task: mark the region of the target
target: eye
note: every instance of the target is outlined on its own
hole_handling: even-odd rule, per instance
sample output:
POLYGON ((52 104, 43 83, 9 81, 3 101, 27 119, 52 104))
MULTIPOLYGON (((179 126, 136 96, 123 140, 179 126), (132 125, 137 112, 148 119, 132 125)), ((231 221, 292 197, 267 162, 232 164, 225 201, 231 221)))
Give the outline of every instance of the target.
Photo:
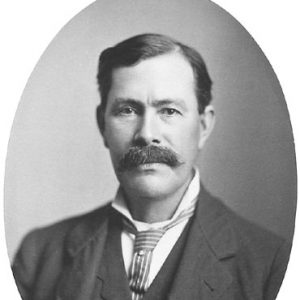
POLYGON ((136 114, 136 109, 133 108, 129 106, 124 107, 120 108, 118 113, 121 115, 129 115, 136 114))
POLYGON ((163 108, 162 110, 161 108, 161 113, 167 116, 180 115, 181 115, 180 111, 176 110, 178 109, 170 108, 163 108))

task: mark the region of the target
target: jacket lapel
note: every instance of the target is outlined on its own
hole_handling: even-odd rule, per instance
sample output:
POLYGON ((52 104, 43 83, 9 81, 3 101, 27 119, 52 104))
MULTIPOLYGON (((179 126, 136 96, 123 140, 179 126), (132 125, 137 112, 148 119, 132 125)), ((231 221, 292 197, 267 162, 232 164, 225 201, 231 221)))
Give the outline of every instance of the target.
POLYGON ((100 263, 103 253, 107 235, 108 219, 112 212, 111 206, 108 206, 103 209, 98 210, 89 217, 89 219, 85 218, 71 231, 66 241, 66 255, 67 267, 64 269, 57 289, 56 298, 63 300, 86 300, 99 299, 100 292, 102 287, 102 282, 97 274, 99 270, 100 263))
POLYGON ((194 218, 191 225, 190 230, 182 258, 169 295, 169 300, 182 299, 201 299, 205 300, 218 299, 230 285, 232 281, 232 276, 222 261, 224 258, 233 259, 237 250, 237 243, 234 237, 230 223, 227 217, 226 210, 223 205, 219 201, 208 194, 202 185, 197 207, 194 218))
POLYGON ((128 281, 127 275, 125 270, 122 252, 121 239, 121 233, 122 229, 121 218, 115 213, 109 221, 108 228, 108 233, 105 245, 105 249, 103 254, 103 258, 97 276, 101 282, 101 292, 100 290, 101 299, 110 300, 131 300, 131 294, 128 281))

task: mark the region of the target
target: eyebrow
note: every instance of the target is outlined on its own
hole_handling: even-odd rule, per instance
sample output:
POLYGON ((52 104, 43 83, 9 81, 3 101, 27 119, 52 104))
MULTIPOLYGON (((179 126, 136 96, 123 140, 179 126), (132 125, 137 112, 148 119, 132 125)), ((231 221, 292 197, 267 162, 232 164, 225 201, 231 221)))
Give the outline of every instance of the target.
MULTIPOLYGON (((186 105, 184 101, 181 99, 176 99, 178 98, 174 99, 160 99, 151 101, 151 104, 155 107, 160 107, 168 105, 175 105, 182 108, 182 109, 186 109, 186 105)), ((117 97, 119 98, 115 98, 113 106, 118 105, 127 104, 135 106, 143 106, 144 104, 139 100, 132 98, 127 98, 117 97)))
POLYGON ((117 97, 119 98, 115 98, 114 101, 113 105, 126 104, 136 105, 140 105, 141 103, 140 101, 132 98, 125 98, 117 97))
POLYGON ((186 109, 186 105, 184 101, 181 99, 177 99, 177 98, 175 99, 168 99, 154 100, 153 102, 153 106, 158 107, 169 105, 173 105, 183 108, 181 109, 186 109))

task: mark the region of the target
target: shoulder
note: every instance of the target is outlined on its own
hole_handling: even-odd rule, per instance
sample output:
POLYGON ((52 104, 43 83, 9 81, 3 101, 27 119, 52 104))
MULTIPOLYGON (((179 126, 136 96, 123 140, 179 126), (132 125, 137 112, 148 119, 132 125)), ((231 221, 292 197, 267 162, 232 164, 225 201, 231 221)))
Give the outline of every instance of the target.
POLYGON ((262 248, 264 245, 267 247, 275 248, 285 242, 285 239, 272 231, 257 224, 252 221, 248 220, 240 215, 231 208, 225 204, 223 200, 211 195, 210 193, 205 190, 204 192, 206 195, 205 197, 209 199, 210 205, 211 213, 214 214, 214 219, 222 218, 224 224, 228 224, 236 238, 238 243, 242 246, 251 245, 251 244, 257 246, 258 243, 262 248))
POLYGON ((223 204, 224 208, 224 212, 229 223, 240 247, 241 251, 248 249, 253 250, 254 253, 259 253, 265 258, 264 256, 270 256, 270 253, 277 253, 281 249, 290 247, 289 242, 282 237, 276 233, 253 222, 244 218, 231 209, 227 207, 223 204))
POLYGON ((199 203, 203 202, 200 207, 204 210, 200 214, 202 217, 201 225, 213 249, 218 253, 229 253, 223 249, 230 248, 231 253, 234 251, 240 263, 253 266, 260 268, 264 267, 266 272, 278 263, 287 264, 291 246, 290 242, 273 232, 258 225, 251 221, 247 220, 228 207, 223 201, 218 198, 213 196, 204 189, 202 198, 199 203))
POLYGON ((204 190, 200 199, 198 212, 202 219, 199 216, 199 222, 207 242, 217 258, 222 262, 234 279, 234 286, 238 289, 242 286, 244 292, 248 291, 253 296, 255 294, 257 299, 275 299, 284 276, 288 263, 291 247, 291 243, 278 235, 250 221, 245 219, 228 207, 219 199, 214 197, 204 190))
POLYGON ((91 233, 95 231, 104 224, 111 210, 111 206, 109 202, 109 204, 84 214, 69 218, 63 220, 50 225, 34 229, 27 234, 23 239, 16 255, 15 261, 21 253, 29 259, 33 260, 37 257, 39 252, 43 252, 46 248, 57 252, 60 247, 64 246, 66 241, 71 234, 75 230, 83 233, 87 231, 91 233))
POLYGON ((78 242, 84 243, 100 232, 104 233, 106 221, 112 210, 110 204, 76 217, 69 218, 51 225, 36 229, 27 234, 23 240, 15 256, 12 268, 15 279, 19 290, 24 299, 32 299, 33 287, 38 282, 42 282, 43 289, 43 293, 51 293, 51 289, 56 283, 59 278, 61 271, 65 269, 69 261, 69 250, 78 242))

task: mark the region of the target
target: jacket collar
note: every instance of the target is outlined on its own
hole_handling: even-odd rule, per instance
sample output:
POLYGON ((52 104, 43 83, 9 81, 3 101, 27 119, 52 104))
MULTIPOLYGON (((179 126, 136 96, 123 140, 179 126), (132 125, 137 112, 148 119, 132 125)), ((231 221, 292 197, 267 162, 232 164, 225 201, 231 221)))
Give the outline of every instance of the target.
POLYGON ((199 232, 203 234, 207 242, 210 246, 215 255, 219 260, 232 256, 234 256, 237 251, 239 246, 232 225, 232 214, 229 215, 229 208, 224 205, 222 201, 210 195, 208 191, 207 191, 202 184, 195 218, 195 223, 196 221, 200 230, 199 232))
MULTIPOLYGON (((72 257, 76 256, 81 250, 87 246, 96 239, 103 233, 106 235, 107 224, 109 217, 113 212, 112 208, 109 204, 104 207, 98 209, 87 215, 82 216, 77 218, 77 224, 72 230, 68 236, 66 240, 66 249, 68 254, 72 257)), ((105 239, 103 236, 103 242, 105 239)))

